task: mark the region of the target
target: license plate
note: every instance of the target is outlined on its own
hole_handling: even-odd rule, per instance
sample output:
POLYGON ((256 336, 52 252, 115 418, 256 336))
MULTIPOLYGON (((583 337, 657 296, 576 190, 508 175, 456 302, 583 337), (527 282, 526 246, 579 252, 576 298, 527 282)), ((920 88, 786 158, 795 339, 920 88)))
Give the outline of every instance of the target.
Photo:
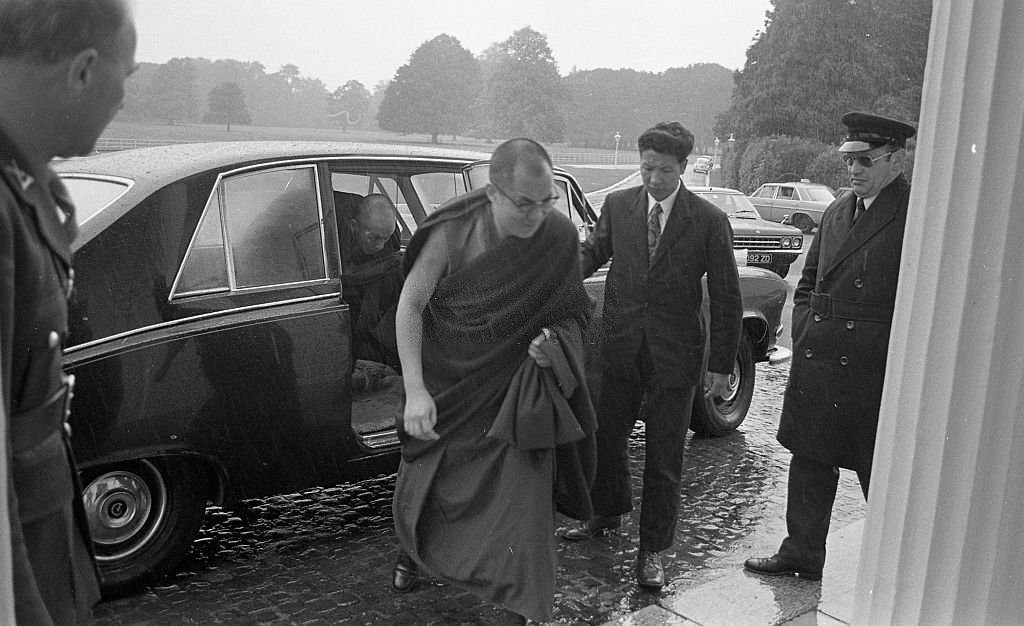
POLYGON ((772 263, 772 253, 756 252, 747 252, 747 264, 768 264, 772 263))

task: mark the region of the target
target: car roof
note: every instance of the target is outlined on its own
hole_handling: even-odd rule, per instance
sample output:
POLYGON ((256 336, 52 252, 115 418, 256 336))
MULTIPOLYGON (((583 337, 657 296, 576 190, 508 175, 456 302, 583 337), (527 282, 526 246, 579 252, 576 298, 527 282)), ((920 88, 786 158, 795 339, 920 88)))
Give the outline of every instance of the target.
POLYGON ((181 143, 145 148, 139 148, 68 159, 54 163, 54 169, 62 174, 83 174, 117 176, 145 182, 147 188, 154 189, 184 177, 204 171, 269 160, 303 159, 329 157, 367 157, 376 158, 403 157, 450 160, 469 163, 490 158, 487 153, 422 146, 345 142, 313 141, 238 141, 232 142, 181 143))

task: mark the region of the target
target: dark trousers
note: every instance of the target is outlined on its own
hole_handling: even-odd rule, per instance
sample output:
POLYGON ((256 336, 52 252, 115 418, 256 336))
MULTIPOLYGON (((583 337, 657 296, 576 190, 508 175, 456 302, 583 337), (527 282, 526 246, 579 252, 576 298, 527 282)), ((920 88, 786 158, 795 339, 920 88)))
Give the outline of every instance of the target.
MULTIPOLYGON (((783 541, 779 550, 780 556, 793 563, 814 570, 822 570, 825 561, 826 543, 832 509, 838 486, 839 468, 808 457, 794 454, 790 464, 786 518, 788 535, 783 541)), ((870 469, 857 471, 863 494, 867 498, 870 476, 870 469)))
POLYGON ((638 417, 643 398, 646 391, 645 419, 645 453, 640 524, 640 549, 660 552, 673 544, 679 501, 679 492, 685 439, 690 421, 695 388, 664 388, 658 382, 646 343, 641 348, 635 366, 624 369, 607 367, 603 375, 598 412, 597 448, 598 462, 596 477, 591 493, 595 515, 610 516, 625 514, 632 510, 632 499, 628 447, 629 436, 638 417))

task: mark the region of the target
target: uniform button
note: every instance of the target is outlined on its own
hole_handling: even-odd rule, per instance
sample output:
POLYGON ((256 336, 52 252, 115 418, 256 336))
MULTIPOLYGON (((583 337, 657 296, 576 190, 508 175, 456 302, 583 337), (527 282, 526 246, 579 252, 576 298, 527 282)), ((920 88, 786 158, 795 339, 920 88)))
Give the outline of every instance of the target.
POLYGON ((841 365, 844 366, 848 365, 849 361, 848 357, 844 356, 841 356, 839 360, 841 365))
POLYGON ((854 321, 850 320, 849 319, 846 323, 846 328, 849 330, 853 330, 855 326, 854 321))
POLYGON ((804 352, 804 354, 805 358, 809 359, 813 357, 813 350, 808 348, 804 352))
POLYGON ((859 289, 863 287, 863 280, 860 278, 856 278, 854 281, 854 286, 859 289))
POLYGON ((822 320, 822 316, 819 314, 814 314, 813 318, 815 322, 819 322, 822 320))
POLYGON ((60 339, 59 335, 55 330, 51 330, 48 336, 48 345, 51 349, 58 347, 60 343, 60 339))

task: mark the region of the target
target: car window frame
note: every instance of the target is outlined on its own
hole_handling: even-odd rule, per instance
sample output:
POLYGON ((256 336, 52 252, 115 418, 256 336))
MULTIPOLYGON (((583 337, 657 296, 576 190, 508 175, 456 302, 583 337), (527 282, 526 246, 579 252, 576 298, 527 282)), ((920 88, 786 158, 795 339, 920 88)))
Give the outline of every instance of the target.
MULTIPOLYGON (((331 276, 332 263, 329 254, 328 236, 325 231, 328 209, 324 204, 322 173, 317 162, 306 160, 280 161, 236 168, 218 172, 179 264, 167 296, 168 302, 173 303, 203 297, 254 293, 328 283, 337 280, 331 276), (288 170, 311 170, 313 189, 315 195, 320 244, 321 260, 323 264, 323 277, 282 283, 271 283, 252 286, 238 287, 235 269, 235 258, 226 216, 225 181, 231 177, 288 170), (227 287, 219 287, 183 292, 178 289, 187 263, 194 249, 200 232, 209 212, 215 204, 219 213, 221 234, 228 277, 227 287)), ((329 211, 333 217, 333 203, 329 211)))

